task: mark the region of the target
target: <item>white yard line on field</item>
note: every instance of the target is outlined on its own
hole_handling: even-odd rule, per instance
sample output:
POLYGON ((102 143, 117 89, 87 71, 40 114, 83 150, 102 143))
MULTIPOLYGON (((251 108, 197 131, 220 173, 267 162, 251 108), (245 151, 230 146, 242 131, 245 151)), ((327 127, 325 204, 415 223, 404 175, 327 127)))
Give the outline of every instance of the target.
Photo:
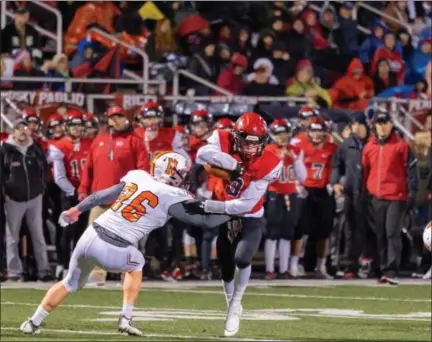
MULTIPOLYGON (((227 341, 227 338, 215 336, 216 337, 208 336, 201 336, 164 334, 144 333, 142 337, 153 338, 182 339, 193 340, 220 340, 227 341)), ((61 329, 49 329, 41 328, 41 335, 35 335, 42 337, 44 331, 52 333, 63 333, 67 334, 88 335, 116 336, 121 336, 121 334, 116 332, 96 331, 69 330, 61 329)), ((255 342, 260 341, 279 342, 283 341, 286 342, 290 342, 287 340, 264 339, 242 338, 229 338, 229 341, 242 341, 246 342, 248 341, 255 342)), ((1 330, 14 331, 18 331, 18 327, 1 327, 1 330)))
MULTIPOLYGON (((270 297, 285 298, 299 298, 310 299, 333 300, 343 300, 366 301, 376 301, 397 302, 432 303, 432 298, 419 299, 401 298, 372 297, 348 296, 319 295, 303 294, 278 293, 252 292, 249 291, 244 294, 247 296, 270 297)), ((143 291, 150 291, 179 293, 202 294, 223 295, 222 289, 221 291, 216 290, 184 289, 180 288, 176 289, 172 288, 144 288, 143 291)), ((47 284, 35 283, 36 286, 32 288, 27 286, 20 289, 26 289, 47 290, 52 284, 47 284)), ((103 290, 121 290, 121 287, 112 287, 107 285, 99 289, 103 290)), ((17 289, 20 287, 8 287, 2 286, 1 291, 6 290, 17 289)))

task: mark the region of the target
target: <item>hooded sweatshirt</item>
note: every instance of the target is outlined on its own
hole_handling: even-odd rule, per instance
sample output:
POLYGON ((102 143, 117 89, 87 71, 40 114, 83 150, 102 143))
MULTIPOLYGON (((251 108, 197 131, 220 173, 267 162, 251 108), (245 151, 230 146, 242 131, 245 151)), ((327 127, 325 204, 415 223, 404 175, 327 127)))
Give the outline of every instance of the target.
POLYGON ((372 79, 365 74, 363 66, 359 58, 354 58, 349 65, 347 73, 335 83, 330 92, 334 108, 349 109, 355 111, 364 111, 368 104, 370 99, 374 96, 374 87, 372 79), (356 70, 361 70, 361 75, 359 79, 355 79, 353 75, 356 70))
POLYGON ((236 65, 242 66, 245 72, 246 72, 248 66, 248 62, 245 56, 239 53, 234 53, 229 68, 219 74, 217 81, 218 86, 227 90, 235 94, 240 94, 243 90, 246 85, 244 78, 244 74, 239 76, 234 74, 234 69, 236 65))
POLYGON ((1 149, 1 169, 3 174, 1 178, 1 185, 4 190, 6 196, 10 199, 17 202, 25 202, 35 198, 44 193, 48 171, 48 166, 46 158, 42 150, 38 144, 35 144, 31 138, 25 146, 18 145, 11 134, 7 141, 2 144, 1 149))

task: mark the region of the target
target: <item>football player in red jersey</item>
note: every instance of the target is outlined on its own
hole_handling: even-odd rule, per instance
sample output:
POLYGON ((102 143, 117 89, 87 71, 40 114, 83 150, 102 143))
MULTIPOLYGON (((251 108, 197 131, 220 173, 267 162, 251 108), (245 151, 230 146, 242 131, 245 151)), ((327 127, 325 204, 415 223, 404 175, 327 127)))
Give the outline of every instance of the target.
MULTIPOLYGON (((53 143, 49 147, 49 159, 53 164, 54 181, 62 191, 61 198, 62 209, 65 210, 77 204, 78 203, 77 194, 77 190, 80 184, 80 175, 85 165, 87 155, 91 145, 92 140, 88 138, 84 138, 84 121, 83 116, 79 110, 69 110, 65 121, 66 131, 66 136, 59 140, 53 143)), ((84 214, 83 218, 78 221, 73 228, 64 230, 60 241, 61 247, 61 253, 59 253, 59 260, 62 267, 63 265, 63 278, 67 273, 71 251, 71 240, 75 245, 87 226, 88 217, 84 214)), ((58 269, 56 273, 61 272, 58 269)))
POLYGON ((196 202, 190 205, 190 212, 224 213, 243 217, 231 221, 227 224, 220 227, 217 242, 218 258, 220 263, 226 299, 229 304, 225 327, 225 336, 233 336, 238 332, 242 310, 241 301, 251 274, 251 262, 259 247, 265 225, 263 202, 269 184, 279 178, 282 163, 277 155, 270 149, 266 148, 268 136, 267 125, 263 118, 255 113, 246 113, 237 120, 233 131, 216 130, 208 140, 208 144, 199 149, 197 155, 197 162, 206 163, 232 171, 230 180, 219 179, 214 192, 213 200, 205 200, 196 202))
POLYGON ((298 267, 298 260, 301 253, 303 235, 307 235, 316 239, 317 243, 317 262, 315 276, 321 279, 329 278, 325 266, 328 249, 328 239, 333 229, 334 209, 335 211, 334 199, 329 188, 333 156, 338 146, 328 141, 328 137, 327 128, 324 120, 320 117, 316 117, 311 120, 307 132, 308 140, 300 142, 298 145, 304 152, 304 161, 307 171, 307 176, 299 193, 299 220, 294 235, 294 241, 290 267, 290 274, 296 278, 298 267))
MULTIPOLYGON (((152 101, 148 101, 139 108, 135 114, 136 119, 138 119, 141 127, 135 129, 138 135, 142 137, 147 148, 150 154, 150 159, 159 152, 168 151, 173 151, 179 153, 190 161, 190 155, 185 151, 184 140, 182 133, 170 127, 163 127, 164 113, 162 106, 156 102, 152 101)), ((168 250, 168 227, 166 226, 161 229, 152 231, 147 241, 150 245, 152 240, 156 240, 158 245, 157 256, 160 263, 161 274, 160 275, 163 280, 170 281, 173 277, 179 279, 182 277, 179 267, 183 248, 182 244, 183 238, 183 228, 184 224, 175 219, 170 223, 175 226, 173 230, 174 263, 175 267, 170 276, 168 269, 169 260, 167 260, 168 250)))
POLYGON ((84 112, 83 117, 85 128, 84 137, 88 138, 93 139, 97 136, 99 129, 99 121, 97 117, 90 113, 85 113, 84 112))
POLYGON ((46 126, 47 130, 48 144, 50 144, 54 141, 58 140, 64 137, 65 133, 64 120, 63 116, 57 113, 53 114, 48 118, 46 126))
POLYGON ((159 152, 168 151, 173 151, 179 153, 190 161, 190 157, 184 148, 184 140, 181 133, 173 128, 169 127, 163 127, 164 115, 163 109, 157 102, 151 101, 147 101, 143 106, 138 109, 135 115, 139 120, 142 127, 136 128, 137 134, 143 137, 146 147, 150 154, 150 161, 153 156, 159 152))
POLYGON ((299 120, 299 124, 295 129, 293 132, 293 140, 298 139, 304 141, 302 140, 307 140, 307 129, 312 118, 320 116, 319 115, 319 113, 317 109, 312 106, 306 105, 301 107, 299 111, 297 116, 299 120))
POLYGON ((279 274, 280 278, 290 278, 288 271, 288 264, 290 256, 291 242, 297 222, 298 215, 297 204, 297 183, 305 180, 306 176, 306 170, 303 160, 303 153, 300 148, 289 144, 292 127, 288 120, 284 119, 277 119, 269 126, 270 136, 274 142, 268 148, 273 148, 283 163, 282 170, 279 179, 270 184, 267 195, 266 211, 267 225, 265 245, 265 254, 266 274, 265 278, 268 280, 274 279, 278 276, 274 271, 274 263, 277 244, 278 242, 279 260, 279 274))
POLYGON ((207 144, 207 140, 211 135, 213 131, 214 125, 213 117, 208 111, 204 110, 196 110, 190 114, 189 121, 189 130, 190 134, 189 143, 189 152, 193 162, 195 162, 197 152, 199 148, 207 144))

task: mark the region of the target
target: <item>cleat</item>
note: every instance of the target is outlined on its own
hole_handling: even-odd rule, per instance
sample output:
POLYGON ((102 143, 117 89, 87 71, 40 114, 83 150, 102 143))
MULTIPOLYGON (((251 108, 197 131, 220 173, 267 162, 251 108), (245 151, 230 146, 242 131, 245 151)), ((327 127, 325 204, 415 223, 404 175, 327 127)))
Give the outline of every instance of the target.
POLYGON ((277 274, 273 272, 267 272, 264 278, 266 279, 264 280, 273 280, 277 278, 277 274))
POLYGON ((280 279, 291 280, 298 278, 290 272, 288 270, 287 272, 279 274, 279 277, 280 279))
POLYGON ((325 269, 318 270, 317 268, 314 273, 314 279, 329 280, 333 279, 333 277, 329 275, 325 269))
POLYGON ((231 337, 237 334, 240 324, 240 319, 243 312, 243 309, 241 303, 237 301, 236 302, 232 301, 231 302, 228 311, 225 324, 224 336, 227 337, 231 337))
POLYGON ((387 276, 383 276, 379 279, 378 284, 386 284, 395 285, 399 285, 399 280, 396 278, 392 278, 387 276))
POLYGON ((167 282, 176 282, 176 280, 166 271, 165 271, 160 274, 161 279, 167 282))
POLYGON ((40 327, 35 325, 29 318, 28 320, 27 320, 21 324, 20 329, 20 331, 24 333, 25 334, 39 334, 40 332, 40 327))
POLYGON ((176 267, 178 268, 175 268, 172 272, 172 278, 176 279, 174 280, 179 280, 183 279, 183 275, 180 268, 176 267))
POLYGON ((119 318, 118 327, 118 331, 122 333, 126 333, 130 336, 142 336, 142 332, 138 329, 133 326, 132 323, 132 319, 129 319, 124 316, 120 316, 119 318))

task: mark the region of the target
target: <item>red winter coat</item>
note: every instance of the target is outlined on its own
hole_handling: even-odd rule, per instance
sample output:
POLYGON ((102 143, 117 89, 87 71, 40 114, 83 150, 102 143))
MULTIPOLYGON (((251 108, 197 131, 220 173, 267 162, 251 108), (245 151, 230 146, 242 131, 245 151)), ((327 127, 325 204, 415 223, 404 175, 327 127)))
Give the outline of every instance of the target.
POLYGON ((377 65, 380 60, 385 59, 389 61, 390 67, 390 71, 395 73, 397 75, 398 85, 402 85, 404 83, 405 73, 405 63, 402 57, 395 48, 393 51, 383 46, 377 49, 372 59, 371 66, 370 74, 373 75, 377 72, 377 65))
POLYGON ((408 193, 416 193, 418 185, 416 166, 416 160, 407 142, 395 133, 393 133, 382 145, 376 137, 372 137, 365 146, 362 153, 363 183, 370 194, 377 198, 387 200, 396 200, 403 201, 407 200, 408 193))
POLYGON ((374 85, 372 79, 364 73, 364 68, 361 62, 358 58, 353 59, 348 68, 346 75, 339 79, 330 90, 330 95, 332 99, 334 108, 347 109, 355 111, 364 111, 368 105, 369 101, 374 95, 374 85), (360 79, 355 79, 352 75, 356 69, 360 69, 362 72, 360 79))
MULTIPOLYGON (((219 75, 217 81, 217 85, 222 88, 235 94, 241 94, 246 84, 242 76, 238 76, 233 73, 234 69, 236 65, 242 66, 246 72, 248 66, 248 62, 245 56, 239 53, 235 53, 232 58, 230 67, 221 73, 219 75)), ((223 94, 216 93, 216 95, 221 95, 223 94)))
POLYGON ((78 191, 79 194, 89 194, 112 186, 119 183, 121 178, 127 174, 127 172, 136 169, 140 169, 148 171, 149 167, 148 153, 144 145, 143 139, 141 138, 132 131, 110 135, 112 134, 105 132, 99 134, 93 141, 87 156, 87 160, 84 168, 82 171, 81 182, 78 191))

